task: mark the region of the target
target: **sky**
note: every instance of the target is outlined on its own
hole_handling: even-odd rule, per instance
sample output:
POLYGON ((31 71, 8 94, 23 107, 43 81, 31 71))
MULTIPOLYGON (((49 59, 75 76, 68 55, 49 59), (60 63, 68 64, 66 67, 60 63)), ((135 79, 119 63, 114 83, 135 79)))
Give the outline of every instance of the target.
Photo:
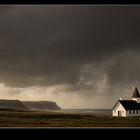
POLYGON ((140 6, 124 6, 120 5, 116 6, 88 5, 21 5, 2 6, 1 4, 0 9, 0 91, 0 99, 7 99, 32 100, 45 100, 54 101, 63 108, 112 108, 117 100, 121 97, 124 99, 131 99, 135 87, 140 88, 140 10, 140 6))

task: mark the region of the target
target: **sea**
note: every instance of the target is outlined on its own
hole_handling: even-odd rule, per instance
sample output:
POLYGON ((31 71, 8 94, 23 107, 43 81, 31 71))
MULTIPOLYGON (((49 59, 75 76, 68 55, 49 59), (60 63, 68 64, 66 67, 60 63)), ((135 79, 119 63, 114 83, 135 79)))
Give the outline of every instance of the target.
POLYGON ((69 113, 75 114, 90 115, 94 115, 99 116, 97 115, 102 116, 111 116, 112 112, 112 110, 110 109, 63 109, 55 112, 69 113))

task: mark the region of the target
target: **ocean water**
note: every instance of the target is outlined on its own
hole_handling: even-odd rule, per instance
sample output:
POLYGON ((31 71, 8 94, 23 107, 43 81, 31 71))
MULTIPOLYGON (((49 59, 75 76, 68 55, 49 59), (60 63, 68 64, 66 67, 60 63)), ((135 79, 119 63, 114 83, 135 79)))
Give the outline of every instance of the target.
POLYGON ((106 116, 110 116, 112 114, 112 110, 110 109, 63 109, 59 111, 56 112, 68 113, 77 114, 93 115, 96 115, 99 116, 97 115, 102 116, 100 115, 106 116))

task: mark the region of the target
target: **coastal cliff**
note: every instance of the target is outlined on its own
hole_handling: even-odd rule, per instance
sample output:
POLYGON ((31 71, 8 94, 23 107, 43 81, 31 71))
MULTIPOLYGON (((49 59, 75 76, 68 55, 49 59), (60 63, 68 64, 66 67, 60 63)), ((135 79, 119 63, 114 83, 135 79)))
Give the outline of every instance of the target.
POLYGON ((23 104, 30 109, 37 110, 61 110, 61 108, 55 103, 57 102, 47 101, 22 101, 23 104))

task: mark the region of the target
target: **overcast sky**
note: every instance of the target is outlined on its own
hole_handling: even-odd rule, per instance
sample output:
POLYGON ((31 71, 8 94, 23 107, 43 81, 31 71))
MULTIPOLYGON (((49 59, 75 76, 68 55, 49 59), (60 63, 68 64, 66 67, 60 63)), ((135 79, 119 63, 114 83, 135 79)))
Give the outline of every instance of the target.
POLYGON ((61 107, 66 108, 111 108, 118 99, 119 97, 131 99, 134 87, 136 86, 140 89, 140 6, 76 6, 56 5, 32 6, 27 5, 25 6, 0 6, 0 86, 0 98, 5 98, 27 100, 49 100, 56 101, 61 107))

